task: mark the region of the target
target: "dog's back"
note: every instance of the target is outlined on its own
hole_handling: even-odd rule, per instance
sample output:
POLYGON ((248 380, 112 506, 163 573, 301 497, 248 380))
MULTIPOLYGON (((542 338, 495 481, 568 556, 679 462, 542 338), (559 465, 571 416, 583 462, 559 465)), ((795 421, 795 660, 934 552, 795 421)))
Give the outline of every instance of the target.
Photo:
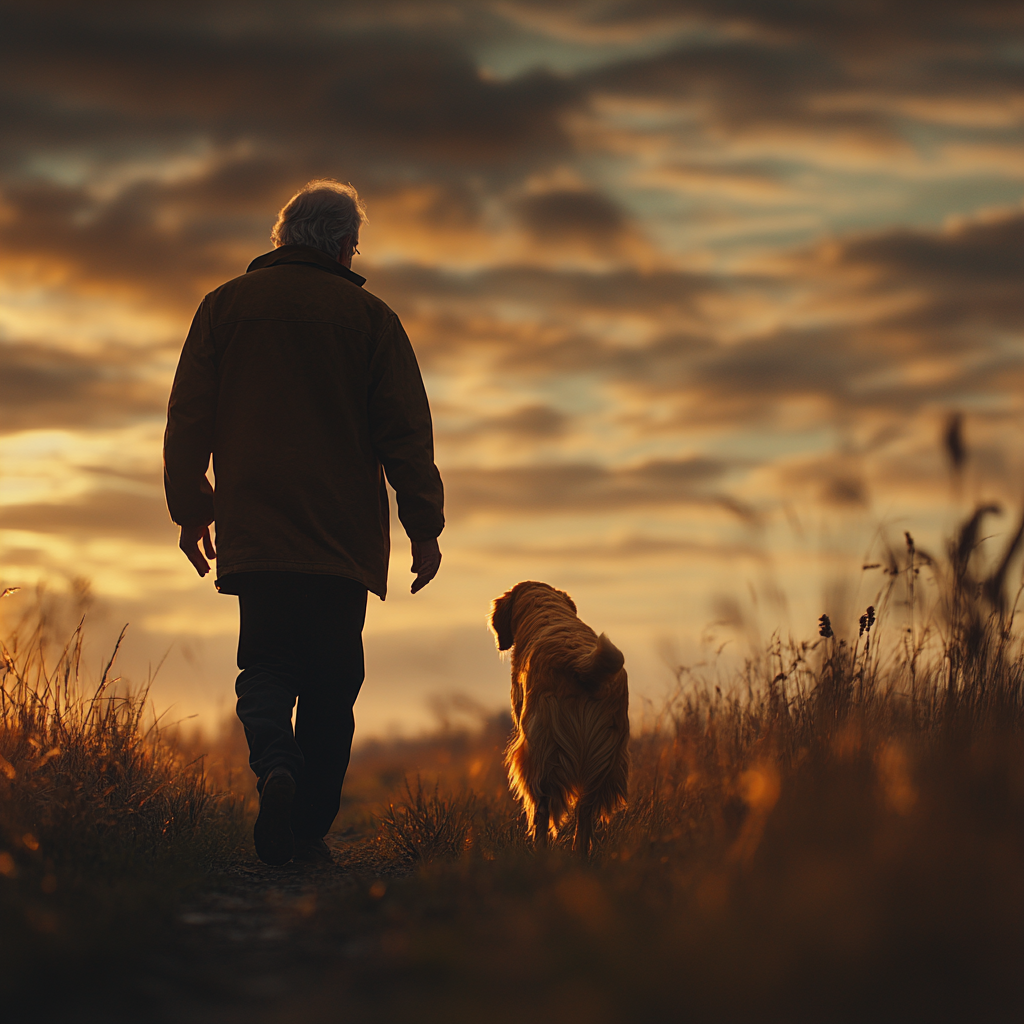
POLYGON ((505 757, 511 786, 527 812, 532 830, 541 842, 546 829, 559 827, 575 804, 587 847, 592 818, 607 818, 625 803, 628 778, 628 686, 623 655, 603 633, 600 637, 577 617, 574 603, 567 595, 544 584, 529 582, 519 584, 495 603, 491 621, 501 650, 512 647, 512 706, 515 729, 505 757))

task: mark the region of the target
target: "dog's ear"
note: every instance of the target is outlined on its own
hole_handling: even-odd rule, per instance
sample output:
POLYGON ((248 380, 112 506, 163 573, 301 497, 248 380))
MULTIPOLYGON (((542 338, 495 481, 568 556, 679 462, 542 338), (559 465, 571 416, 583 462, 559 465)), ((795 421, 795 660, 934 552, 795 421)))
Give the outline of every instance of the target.
POLYGON ((514 593, 510 591, 493 601, 490 622, 491 628, 496 638, 497 646, 499 651, 505 651, 511 648, 515 642, 512 630, 512 613, 514 601, 514 593))

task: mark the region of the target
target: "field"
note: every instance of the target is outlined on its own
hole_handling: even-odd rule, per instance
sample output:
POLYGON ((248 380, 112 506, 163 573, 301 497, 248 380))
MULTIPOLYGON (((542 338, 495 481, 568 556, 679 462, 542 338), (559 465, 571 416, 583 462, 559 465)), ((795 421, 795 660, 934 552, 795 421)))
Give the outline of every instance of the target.
POLYGON ((1024 954, 1024 658, 1005 586, 1007 557, 979 567, 977 516, 939 559, 917 552, 911 539, 877 568, 878 598, 857 623, 821 621, 808 639, 772 642, 731 679, 702 678, 680 668, 676 695, 633 736, 630 807, 599 831, 591 864, 574 861, 563 838, 543 857, 532 852, 502 774, 505 717, 411 741, 364 745, 354 759, 332 842, 335 869, 265 869, 255 862, 247 832, 254 812, 242 738, 231 726, 208 741, 148 725, 145 693, 125 694, 110 679, 79 679, 80 631, 56 650, 44 617, 24 621, 6 642, 0 736, 0 933, 4 1002, 39 1021, 293 1021, 1019 1021, 1024 1005, 1019 973, 1024 954))

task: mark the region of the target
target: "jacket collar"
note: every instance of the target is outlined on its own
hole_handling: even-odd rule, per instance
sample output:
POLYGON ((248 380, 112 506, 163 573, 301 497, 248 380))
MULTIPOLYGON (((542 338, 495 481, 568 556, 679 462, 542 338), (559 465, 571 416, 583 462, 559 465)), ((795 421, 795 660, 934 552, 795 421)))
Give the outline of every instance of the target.
POLYGON ((366 278, 350 270, 326 253, 308 246, 286 245, 275 249, 254 259, 248 267, 246 272, 278 265, 289 264, 310 265, 337 275, 361 287, 365 283, 366 278))

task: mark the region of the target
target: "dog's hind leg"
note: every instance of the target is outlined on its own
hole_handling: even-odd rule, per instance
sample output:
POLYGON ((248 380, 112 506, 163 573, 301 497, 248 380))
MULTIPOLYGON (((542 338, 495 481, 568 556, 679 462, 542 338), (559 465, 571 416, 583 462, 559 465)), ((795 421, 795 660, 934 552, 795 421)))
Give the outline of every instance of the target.
POLYGON ((582 802, 577 805, 577 820, 572 852, 585 861, 589 858, 591 848, 593 831, 593 807, 582 802))
POLYGON ((535 806, 534 821, 534 837, 536 848, 543 849, 547 847, 549 836, 550 812, 549 798, 545 795, 538 799, 535 806))

